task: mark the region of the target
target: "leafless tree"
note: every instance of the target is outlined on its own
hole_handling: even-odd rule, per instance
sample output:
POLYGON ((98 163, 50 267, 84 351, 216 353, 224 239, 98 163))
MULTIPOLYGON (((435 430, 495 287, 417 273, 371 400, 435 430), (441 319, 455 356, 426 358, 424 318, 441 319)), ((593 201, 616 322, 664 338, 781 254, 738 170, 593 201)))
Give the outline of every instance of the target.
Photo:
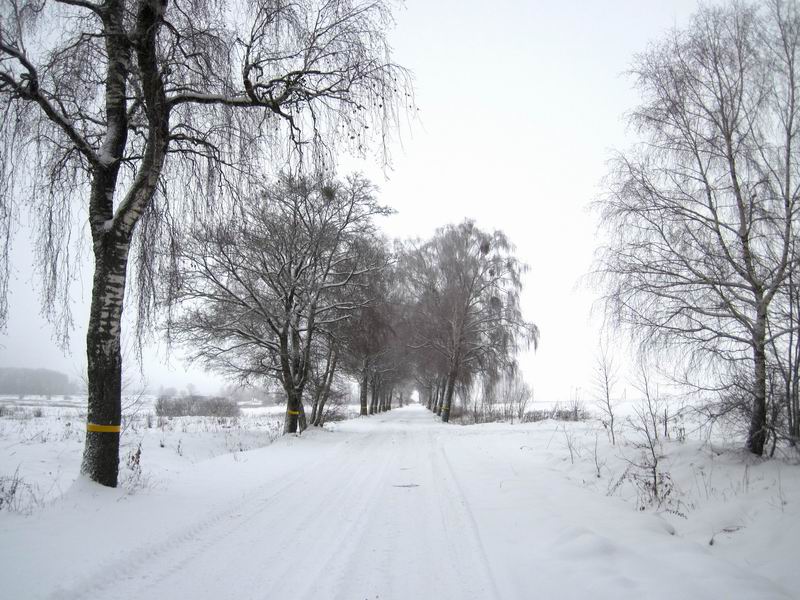
POLYGON ((517 371, 503 374, 497 381, 489 378, 484 378, 483 383, 484 390, 482 394, 485 412, 489 413, 488 417, 494 413, 505 421, 513 422, 515 418, 522 423, 529 402, 533 394, 531 387, 517 371))
POLYGON ((628 460, 630 467, 626 472, 638 489, 640 502, 644 505, 656 504, 660 507, 669 500, 673 488, 669 472, 663 469, 663 452, 662 439, 659 433, 659 420, 661 412, 665 405, 652 378, 649 366, 645 358, 640 358, 634 386, 641 395, 639 402, 633 408, 633 415, 628 417, 627 421, 630 428, 637 437, 632 440, 633 447, 640 452, 636 460, 628 460))
POLYGON ((180 245, 181 277, 175 298, 185 307, 172 327, 174 332, 194 356, 216 370, 241 379, 272 377, 281 382, 287 396, 285 434, 303 430, 307 426, 302 398, 311 371, 316 335, 346 318, 362 304, 348 294, 366 274, 381 267, 380 258, 368 251, 376 234, 373 217, 388 211, 377 203, 372 185, 360 176, 353 176, 344 184, 319 180, 284 178, 263 190, 261 197, 244 206, 239 215, 216 223, 203 225, 190 231, 180 245))
POLYGON ((674 31, 637 58, 633 69, 643 101, 629 116, 643 140, 640 145, 614 159, 606 197, 600 203, 602 220, 613 241, 601 253, 599 269, 608 285, 607 305, 610 315, 640 334, 646 343, 673 349, 706 365, 722 361, 728 365, 750 365, 748 449, 762 455, 767 434, 767 354, 772 341, 787 334, 793 326, 773 315, 774 301, 797 265, 795 253, 800 165, 796 149, 798 128, 798 78, 796 54, 800 46, 800 20, 796 1, 772 0, 761 7, 734 2, 721 7, 702 7, 686 29, 674 31))
POLYGON ((415 329, 416 347, 427 347, 439 353, 447 363, 441 407, 442 420, 448 422, 457 381, 469 386, 472 374, 482 373, 491 378, 498 378, 504 371, 513 370, 518 346, 538 342, 538 328, 523 319, 519 305, 519 296, 522 286, 521 275, 525 268, 514 256, 512 245, 501 231, 486 233, 477 228, 473 222, 466 221, 458 225, 450 225, 438 230, 432 239, 409 254, 406 267, 419 300, 418 310, 426 324, 415 329))
POLYGON ((97 482, 114 487, 117 481, 120 413, 120 335, 129 261, 137 265, 134 289, 139 293, 140 324, 148 322, 156 295, 154 289, 164 266, 155 250, 171 246, 175 227, 220 210, 225 190, 262 173, 264 164, 293 157, 297 164, 329 165, 340 143, 361 154, 376 142, 384 148, 387 135, 411 98, 406 73, 391 62, 385 32, 392 16, 384 0, 255 0, 232 7, 222 0, 5 0, 0 10, 0 240, 0 323, 7 319, 8 246, 16 208, 26 205, 36 215, 45 307, 63 334, 72 322, 64 301, 76 262, 70 252, 74 223, 87 218, 95 261, 91 313, 87 335, 89 397, 87 438, 82 470, 97 482))
POLYGON ((613 357, 605 344, 601 344, 600 350, 596 360, 596 365, 594 375, 594 386, 597 399, 596 403, 602 414, 604 427, 606 426, 612 445, 616 445, 615 414, 616 399, 614 395, 615 388, 618 382, 617 367, 613 357))

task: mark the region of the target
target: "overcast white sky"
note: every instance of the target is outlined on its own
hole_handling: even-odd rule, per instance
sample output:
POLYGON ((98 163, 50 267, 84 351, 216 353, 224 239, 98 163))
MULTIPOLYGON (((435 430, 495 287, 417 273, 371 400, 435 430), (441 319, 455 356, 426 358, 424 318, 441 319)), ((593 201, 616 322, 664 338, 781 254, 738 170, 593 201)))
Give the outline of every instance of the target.
MULTIPOLYGON (((403 134, 403 143, 393 150, 393 170, 386 174, 375 165, 360 166, 382 187, 381 199, 399 212, 385 221, 386 232, 393 237, 429 236, 440 225, 473 217, 482 229, 502 228, 517 246, 519 257, 531 266, 523 301, 524 313, 541 328, 539 352, 522 357, 523 370, 534 385, 536 400, 567 400, 577 391, 586 400, 599 336, 598 319, 589 318, 595 293, 580 280, 589 270, 596 243, 596 222, 587 205, 597 197, 611 150, 631 143, 622 115, 638 102, 631 80, 624 75, 634 55, 675 25, 684 25, 699 3, 695 0, 494 0, 410 0, 396 12, 397 26, 391 35, 396 61, 413 71, 421 121, 403 134)), ((84 370, 84 329, 88 314, 88 280, 74 287, 75 329, 71 352, 65 356, 52 342, 51 329, 40 317, 27 240, 18 235, 13 260, 11 315, 7 335, 0 336, 0 366, 50 367, 76 377, 84 370)), ((201 391, 216 392, 222 380, 184 365, 175 353, 166 368, 164 352, 153 349, 145 363, 145 375, 152 389, 160 385, 182 387, 191 382, 201 391)))

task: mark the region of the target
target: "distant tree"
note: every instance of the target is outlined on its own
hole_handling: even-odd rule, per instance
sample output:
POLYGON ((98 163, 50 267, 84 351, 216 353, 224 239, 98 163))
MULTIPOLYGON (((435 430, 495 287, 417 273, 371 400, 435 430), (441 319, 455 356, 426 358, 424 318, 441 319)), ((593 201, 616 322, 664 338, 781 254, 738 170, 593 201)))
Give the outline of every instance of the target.
POLYGON ((638 333, 646 344, 675 349, 711 368, 694 373, 720 373, 723 379, 706 387, 732 390, 745 382, 749 419, 746 448, 761 456, 769 429, 767 419, 768 352, 781 337, 797 334, 797 325, 779 315, 780 298, 790 276, 797 270, 797 233, 800 181, 800 161, 797 154, 800 88, 797 56, 800 49, 800 14, 796 1, 771 0, 759 6, 733 2, 720 7, 702 7, 686 29, 674 31, 637 58, 633 69, 643 100, 629 118, 643 138, 642 144, 614 158, 607 196, 599 203, 603 223, 612 240, 602 253, 599 268, 608 286, 607 303, 609 315, 638 333))
POLYGON ((449 333, 447 307, 441 300, 441 285, 435 275, 437 257, 429 248, 425 248, 425 243, 418 240, 407 243, 400 253, 400 273, 407 303, 411 305, 406 321, 415 377, 427 393, 427 407, 435 413, 441 415, 442 400, 444 396, 449 365, 447 355, 442 349, 446 346, 449 333), (423 338, 417 332, 424 332, 423 338))
POLYGON ((110 487, 117 484, 122 360, 120 354, 121 321, 130 259, 136 264, 140 325, 150 317, 157 282, 174 261, 156 250, 172 247, 172 231, 185 222, 219 212, 225 189, 261 174, 263 162, 293 155, 321 167, 340 143, 361 154, 373 140, 383 144, 400 106, 408 104, 407 79, 404 71, 392 63, 384 33, 391 13, 384 0, 348 0, 280 2, 257 0, 239 5, 234 19, 227 2, 176 0, 7 0, 0 9, 0 144, 0 325, 7 319, 8 248, 16 201, 28 205, 39 220, 38 244, 46 309, 64 335, 71 323, 66 289, 76 262, 69 252, 73 221, 87 218, 95 264, 87 342, 88 374, 88 430, 82 470, 94 480, 110 487))
POLYGON ((67 395, 77 393, 78 389, 77 384, 69 380, 68 376, 62 373, 47 369, 14 368, 0 367, 0 394, 14 395, 18 396, 37 395, 51 396, 56 395, 67 395))
POLYGON ((407 317, 409 299, 399 282, 402 277, 395 261, 380 272, 381 287, 380 292, 371 303, 370 307, 378 320, 372 324, 378 326, 376 341, 369 363, 370 383, 372 394, 369 406, 369 414, 391 410, 400 391, 412 377, 411 355, 409 345, 412 335, 407 317))
POLYGON ((519 304, 519 297, 522 287, 521 275, 526 267, 513 255, 513 247, 501 231, 486 233, 477 228, 470 220, 457 225, 450 225, 438 230, 432 239, 410 254, 407 265, 419 302, 418 313, 425 324, 414 328, 415 346, 433 349, 445 359, 447 367, 444 375, 441 411, 442 420, 448 422, 456 384, 459 379, 468 384, 472 375, 480 373, 489 378, 497 378, 504 372, 514 369, 516 354, 520 346, 538 342, 538 328, 523 319, 519 304))
POLYGON ((392 327, 391 317, 386 310, 391 284, 387 266, 390 260, 388 248, 383 240, 376 240, 372 251, 380 268, 367 273, 358 288, 353 291, 353 298, 361 305, 344 320, 337 324, 336 336, 342 348, 342 369, 356 380, 359 385, 360 415, 365 416, 370 414, 369 389, 374 386, 374 376, 376 367, 381 357, 387 350, 395 333, 392 327))

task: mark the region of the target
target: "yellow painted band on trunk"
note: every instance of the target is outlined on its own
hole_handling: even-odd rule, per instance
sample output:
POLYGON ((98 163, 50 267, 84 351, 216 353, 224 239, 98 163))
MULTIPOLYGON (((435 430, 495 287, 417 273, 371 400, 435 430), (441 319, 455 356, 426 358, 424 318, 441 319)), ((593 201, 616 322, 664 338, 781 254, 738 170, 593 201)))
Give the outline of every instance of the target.
POLYGON ((118 433, 122 430, 120 425, 103 425, 92 423, 87 423, 87 431, 94 432, 114 433, 118 433))
POLYGON ((298 411, 287 411, 287 414, 292 415, 298 415, 301 413, 298 411))

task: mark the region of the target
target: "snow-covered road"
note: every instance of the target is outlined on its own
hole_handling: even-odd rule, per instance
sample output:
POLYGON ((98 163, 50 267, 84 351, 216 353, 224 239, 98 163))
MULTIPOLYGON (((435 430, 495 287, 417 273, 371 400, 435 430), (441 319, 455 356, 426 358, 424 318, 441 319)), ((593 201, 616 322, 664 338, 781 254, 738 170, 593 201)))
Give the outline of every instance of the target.
POLYGON ((0 531, 0 573, 7 598, 178 599, 360 599, 699 598, 790 598, 788 593, 764 578, 714 555, 709 548, 671 534, 671 527, 652 513, 634 513, 630 505, 581 487, 544 460, 548 437, 500 425, 469 428, 439 424, 426 409, 414 405, 377 416, 341 423, 332 431, 317 431, 286 439, 233 461, 230 455, 207 461, 167 485, 130 497, 83 483, 39 516, 6 521, 0 531))

